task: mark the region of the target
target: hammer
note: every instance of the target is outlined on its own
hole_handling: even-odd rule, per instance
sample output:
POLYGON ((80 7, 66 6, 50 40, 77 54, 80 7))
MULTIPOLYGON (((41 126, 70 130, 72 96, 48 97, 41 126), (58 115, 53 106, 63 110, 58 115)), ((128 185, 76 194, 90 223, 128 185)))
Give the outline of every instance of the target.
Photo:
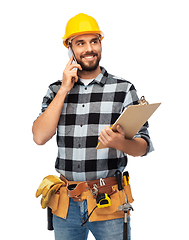
MULTIPOLYGON (((123 240, 128 240, 128 232, 127 219, 127 215, 128 211, 133 210, 133 209, 129 202, 128 204, 127 197, 126 195, 125 198, 125 203, 122 205, 121 205, 118 207, 119 211, 124 211, 125 216, 124 217, 123 234, 123 240)), ((118 186, 118 190, 123 192, 122 179, 122 174, 118 169, 115 174, 118 186)))

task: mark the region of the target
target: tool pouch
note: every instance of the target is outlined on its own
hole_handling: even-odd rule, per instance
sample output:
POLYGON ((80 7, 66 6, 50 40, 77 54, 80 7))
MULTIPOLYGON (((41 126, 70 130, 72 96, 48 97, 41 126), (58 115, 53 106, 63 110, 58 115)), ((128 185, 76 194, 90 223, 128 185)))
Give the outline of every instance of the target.
MULTIPOLYGON (((98 208, 94 211, 89 220, 89 221, 93 222, 94 221, 100 221, 109 220, 113 219, 120 218, 124 217, 124 212, 118 210, 120 205, 123 205, 125 202, 125 194, 127 197, 127 199, 129 203, 132 203, 134 200, 132 196, 131 188, 130 185, 125 186, 123 192, 118 190, 118 186, 117 184, 113 186, 112 185, 112 190, 113 194, 111 194, 111 206, 104 208, 98 208)), ((94 199, 92 195, 87 198, 88 208, 88 212, 91 212, 96 203, 96 200, 94 199)), ((107 190, 105 186, 104 185, 104 189, 100 187, 101 188, 101 192, 107 190)))
POLYGON ((50 201, 49 200, 48 206, 52 209, 52 213, 62 218, 66 219, 69 206, 69 199, 70 199, 67 194, 67 190, 66 186, 62 186, 58 192, 51 196, 50 201))
POLYGON ((62 186, 58 192, 52 196, 49 202, 48 206, 52 209, 52 213, 64 219, 66 219, 69 206, 69 203, 71 197, 73 200, 79 202, 84 200, 82 199, 86 199, 86 193, 89 192, 88 184, 85 182, 81 182, 67 181, 67 185, 62 186))
POLYGON ((128 202, 131 203, 134 201, 131 190, 131 188, 130 184, 126 186, 124 186, 124 190, 127 197, 128 202))

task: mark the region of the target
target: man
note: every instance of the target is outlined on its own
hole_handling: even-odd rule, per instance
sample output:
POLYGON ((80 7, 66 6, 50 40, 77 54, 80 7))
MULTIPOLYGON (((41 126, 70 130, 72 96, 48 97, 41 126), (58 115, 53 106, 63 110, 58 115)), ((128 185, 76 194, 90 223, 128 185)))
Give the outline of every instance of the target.
MULTIPOLYGON (((41 146, 51 139, 57 131, 58 155, 56 161, 55 168, 61 175, 69 181, 90 181, 98 179, 106 179, 114 176, 117 169, 123 172, 127 164, 127 155, 136 156, 143 156, 154 149, 147 130, 148 123, 145 124, 132 140, 125 139, 123 129, 118 125, 117 132, 113 132, 110 127, 116 120, 124 109, 130 105, 138 104, 138 98, 134 85, 125 80, 111 75, 102 67, 99 64, 101 58, 103 33, 101 32, 95 19, 85 14, 79 14, 68 21, 63 42, 65 46, 72 49, 77 63, 73 63, 73 55, 69 60, 63 72, 62 81, 58 81, 50 85, 47 93, 43 100, 42 109, 42 113, 35 121, 32 128, 34 141, 41 146), (100 150, 95 150, 99 140, 107 148, 100 150)), ((87 205, 87 201, 75 202, 71 198, 68 213, 66 220, 54 214, 53 223, 56 240, 65 239, 87 239, 88 231, 92 232, 96 239, 123 239, 123 218, 107 219, 109 220, 89 222, 81 227, 81 223, 85 221, 88 215, 87 205)), ((130 231, 128 231, 129 238, 130 240, 130 231)))

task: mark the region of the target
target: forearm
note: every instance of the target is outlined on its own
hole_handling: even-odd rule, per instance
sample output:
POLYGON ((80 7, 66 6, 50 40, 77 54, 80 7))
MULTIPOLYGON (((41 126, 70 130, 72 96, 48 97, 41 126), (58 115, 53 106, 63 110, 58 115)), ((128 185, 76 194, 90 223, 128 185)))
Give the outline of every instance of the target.
POLYGON ((68 93, 61 88, 60 88, 55 97, 43 114, 38 118, 36 120, 33 125, 32 130, 33 135, 33 139, 38 145, 42 145, 46 143, 47 141, 51 139, 56 132, 57 127, 58 123, 61 113, 66 95, 68 93))
POLYGON ((131 140, 125 139, 122 138, 115 146, 115 148, 127 154, 135 157, 139 156, 143 156, 146 153, 147 149, 147 142, 142 138, 135 138, 131 140))
POLYGON ((134 156, 142 156, 146 153, 148 145, 146 141, 142 138, 135 138, 131 140, 126 139, 125 136, 124 131, 118 124, 117 128, 117 132, 113 132, 108 126, 100 132, 99 140, 105 147, 114 148, 123 152, 129 155, 134 156))
POLYGON ((78 68, 78 69, 82 70, 81 66, 78 64, 72 64, 73 58, 73 56, 72 56, 66 66, 66 67, 63 72, 62 83, 60 88, 55 97, 43 114, 34 122, 32 130, 33 134, 33 138, 35 142, 39 145, 42 145, 52 138, 52 137, 56 132, 57 127, 61 113, 64 103, 66 97, 68 93, 72 88, 77 80, 78 80, 77 71, 78 70, 74 70, 74 68, 78 68))

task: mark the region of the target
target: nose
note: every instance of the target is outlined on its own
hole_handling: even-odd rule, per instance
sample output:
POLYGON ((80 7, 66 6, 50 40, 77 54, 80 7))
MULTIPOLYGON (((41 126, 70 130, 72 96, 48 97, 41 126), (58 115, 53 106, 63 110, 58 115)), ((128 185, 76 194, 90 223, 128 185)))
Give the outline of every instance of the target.
POLYGON ((93 50, 91 43, 88 42, 86 45, 86 49, 85 50, 90 52, 91 51, 93 50))

